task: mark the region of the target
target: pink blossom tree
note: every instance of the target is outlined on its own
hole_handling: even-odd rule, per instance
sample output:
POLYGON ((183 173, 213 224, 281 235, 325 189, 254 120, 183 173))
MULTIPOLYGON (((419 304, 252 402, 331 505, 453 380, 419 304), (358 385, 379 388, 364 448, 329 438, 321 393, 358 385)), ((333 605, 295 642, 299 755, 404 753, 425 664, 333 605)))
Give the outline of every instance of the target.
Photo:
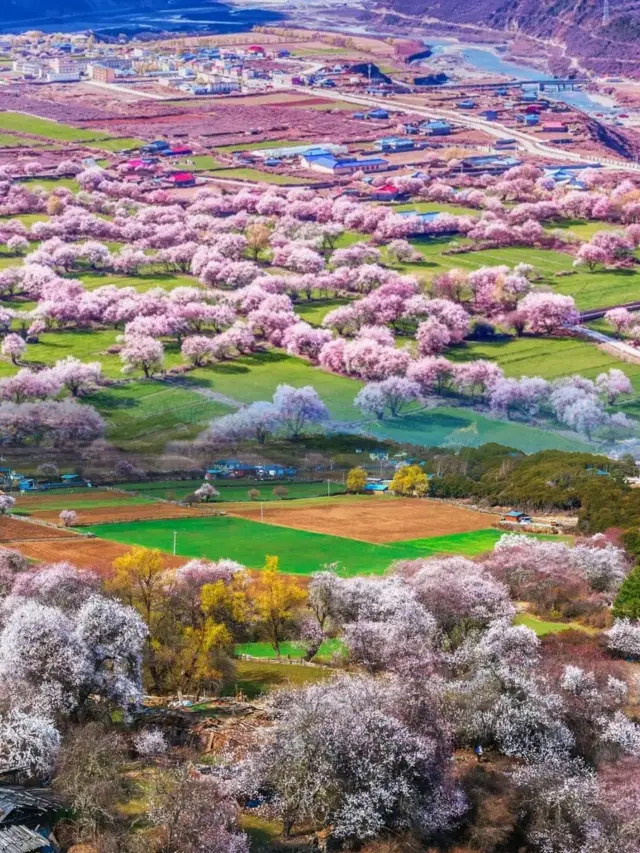
POLYGON ((164 348, 161 342, 149 336, 136 335, 125 338, 124 345, 120 353, 120 358, 123 364, 123 372, 130 373, 136 370, 142 370, 146 379, 162 368, 164 356, 164 348))
POLYGON ((77 513, 73 510, 62 510, 59 517, 64 527, 72 527, 77 523, 78 519, 77 513))
POLYGON ((56 363, 52 370, 55 376, 62 385, 68 389, 73 397, 78 397, 94 391, 103 382, 102 365, 98 362, 84 363, 73 356, 69 356, 56 363))
POLYGON ((13 364, 17 365, 19 360, 25 352, 27 345, 23 338, 16 334, 12 333, 3 338, 1 348, 2 354, 6 357, 10 358, 13 364))
POLYGON ((621 395, 632 393, 633 388, 629 379, 621 370, 612 367, 608 372, 597 375, 595 382, 597 390, 605 396, 609 405, 613 405, 621 395))
POLYGON ((420 355, 425 356, 434 355, 444 350, 451 342, 451 333, 445 324, 433 317, 431 317, 419 324, 416 335, 420 355))
POLYGON ((524 313, 529 327, 534 333, 545 333, 549 334, 565 326, 575 325, 578 320, 578 313, 576 309, 575 302, 572 297, 554 293, 530 293, 518 303, 518 310, 524 313))
POLYGON ((422 398, 420 386, 416 382, 405 377, 392 376, 382 381, 369 383, 362 388, 354 400, 354 405, 367 414, 373 414, 379 419, 383 418, 387 409, 392 417, 400 415, 404 407, 411 402, 419 402, 422 398))
POLYGON ((286 328, 282 337, 282 346, 292 355, 307 357, 313 362, 317 362, 320 353, 324 345, 332 339, 332 334, 329 330, 315 328, 304 322, 299 322, 286 328))

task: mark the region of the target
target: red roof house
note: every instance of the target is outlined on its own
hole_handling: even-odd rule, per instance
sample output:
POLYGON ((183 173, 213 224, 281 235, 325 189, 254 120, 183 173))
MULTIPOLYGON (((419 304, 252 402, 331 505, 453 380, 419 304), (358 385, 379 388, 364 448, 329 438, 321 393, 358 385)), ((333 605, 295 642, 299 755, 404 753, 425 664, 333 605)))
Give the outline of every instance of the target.
POLYGON ((182 187, 194 186, 196 182, 195 176, 191 173, 187 172, 179 172, 170 176, 169 179, 175 186, 182 187))

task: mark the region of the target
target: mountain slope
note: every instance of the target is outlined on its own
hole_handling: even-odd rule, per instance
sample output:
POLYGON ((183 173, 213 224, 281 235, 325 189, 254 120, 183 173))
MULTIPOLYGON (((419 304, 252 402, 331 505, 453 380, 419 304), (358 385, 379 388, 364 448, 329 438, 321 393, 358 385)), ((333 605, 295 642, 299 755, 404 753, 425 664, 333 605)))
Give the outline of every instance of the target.
POLYGON ((513 33, 518 31, 540 38, 553 40, 565 43, 569 54, 578 58, 584 66, 605 73, 623 73, 638 77, 640 70, 634 66, 640 58, 640 0, 610 0, 610 21, 603 27, 603 12, 604 0, 466 0, 384 0, 378 7, 419 18, 433 18, 454 24, 475 24, 513 33))

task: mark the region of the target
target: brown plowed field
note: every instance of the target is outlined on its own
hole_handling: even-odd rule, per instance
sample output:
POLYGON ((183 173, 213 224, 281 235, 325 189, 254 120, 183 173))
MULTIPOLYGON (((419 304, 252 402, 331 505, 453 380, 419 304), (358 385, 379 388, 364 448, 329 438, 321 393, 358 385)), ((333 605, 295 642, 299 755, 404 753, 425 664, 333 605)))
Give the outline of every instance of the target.
POLYGON ((70 531, 62 529, 57 529, 27 522, 5 516, 0 516, 0 542, 4 543, 18 541, 52 539, 63 539, 67 541, 71 538, 77 538, 77 535, 70 531))
MULTIPOLYGON (((473 531, 490 527, 499 517, 426 499, 417 500, 396 498, 388 496, 372 496, 358 499, 339 499, 334 502, 325 501, 295 506, 295 502, 263 507, 265 522, 298 529, 357 539, 374 543, 384 543, 473 531)), ((257 520, 261 519, 261 508, 251 506, 243 506, 236 509, 229 507, 230 514, 257 520)))
MULTIPOLYGON (((156 519, 171 519, 187 517, 199 517, 209 514, 201 510, 177 506, 171 504, 155 503, 129 506, 125 501, 122 506, 106 507, 89 507, 77 509, 78 521, 78 526, 106 523, 156 519)), ((58 510, 44 510, 33 514, 38 518, 47 522, 60 523, 58 510)))
MULTIPOLYGON (((91 569, 103 577, 110 577, 113 573, 112 562, 132 549, 128 546, 97 538, 84 538, 76 535, 72 538, 68 537, 63 538, 38 541, 24 541, 11 543, 10 547, 20 551, 23 555, 34 560, 48 563, 66 561, 79 568, 91 569)), ((177 567, 187 562, 186 558, 164 554, 167 567, 177 567)))

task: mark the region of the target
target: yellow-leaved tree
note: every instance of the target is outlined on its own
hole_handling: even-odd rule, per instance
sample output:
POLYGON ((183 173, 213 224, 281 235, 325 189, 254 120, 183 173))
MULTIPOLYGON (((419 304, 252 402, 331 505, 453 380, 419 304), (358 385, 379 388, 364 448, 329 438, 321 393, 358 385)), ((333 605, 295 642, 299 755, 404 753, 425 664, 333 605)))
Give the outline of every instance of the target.
POLYGON ((354 467, 347 473, 346 483, 347 491, 351 493, 358 493, 363 491, 367 483, 367 472, 361 467, 354 467))
POLYGON ((280 654, 280 645, 284 638, 288 621, 294 616, 296 609, 307 599, 307 593, 297 578, 280 572, 278 556, 267 556, 264 568, 255 579, 252 588, 252 596, 255 615, 258 624, 278 655, 280 654))
POLYGON ((419 497, 428 493, 428 477, 419 465, 404 465, 397 469, 392 481, 390 488, 394 493, 405 496, 419 497))

